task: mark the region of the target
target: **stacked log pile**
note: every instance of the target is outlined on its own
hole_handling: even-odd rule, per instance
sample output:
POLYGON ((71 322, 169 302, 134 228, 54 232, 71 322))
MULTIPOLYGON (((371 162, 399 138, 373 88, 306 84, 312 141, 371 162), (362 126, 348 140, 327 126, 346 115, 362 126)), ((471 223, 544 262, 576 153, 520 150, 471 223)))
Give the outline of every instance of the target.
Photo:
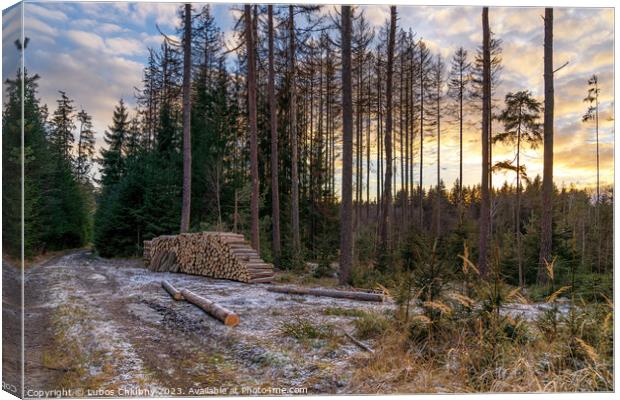
POLYGON ((147 240, 143 242, 143 261, 145 266, 147 266, 150 264, 151 246, 151 240, 147 240))
POLYGON ((264 262, 241 234, 221 232, 200 232, 198 233, 185 233, 178 235, 157 237, 150 241, 144 241, 144 262, 151 270, 161 272, 180 272, 217 278, 235 280, 250 283, 270 283, 274 275, 273 265, 264 262))

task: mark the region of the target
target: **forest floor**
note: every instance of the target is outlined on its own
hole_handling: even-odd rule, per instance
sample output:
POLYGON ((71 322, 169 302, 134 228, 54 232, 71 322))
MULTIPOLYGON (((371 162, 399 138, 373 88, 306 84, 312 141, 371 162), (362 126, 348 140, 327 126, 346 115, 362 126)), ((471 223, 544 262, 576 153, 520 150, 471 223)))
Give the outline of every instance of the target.
MULTIPOLYGON (((343 330, 353 334, 356 312, 387 313, 395 306, 391 302, 375 303, 319 297, 285 295, 266 291, 267 285, 242 283, 181 274, 150 272, 136 259, 101 259, 86 249, 56 257, 27 269, 25 276, 26 308, 25 312, 26 396, 125 396, 234 394, 302 394, 355 393, 356 389, 350 385, 353 370, 367 354, 345 336, 343 330), (178 288, 187 288, 239 313, 241 323, 233 328, 225 326, 186 301, 174 301, 160 286, 165 278, 178 288), (64 388, 66 392, 48 392, 64 388)), ((533 306, 527 309, 516 309, 519 313, 535 315, 541 310, 533 306)))
POLYGON ((326 315, 325 308, 332 307, 381 312, 392 306, 388 303, 381 304, 326 298, 291 296, 268 292, 265 285, 252 285, 191 275, 150 272, 138 260, 102 259, 83 249, 27 269, 25 277, 26 309, 26 396, 33 397, 45 391, 62 388, 69 389, 62 395, 137 395, 198 395, 224 391, 251 394, 276 394, 282 388, 310 393, 336 393, 345 391, 350 374, 350 363, 354 357, 363 357, 362 351, 339 332, 331 338, 323 337, 300 339, 286 335, 281 327, 299 320, 308 321, 318 329, 329 326, 351 332, 353 317, 326 315), (178 288, 187 288, 239 313, 241 322, 236 328, 227 327, 187 302, 175 302, 160 286, 165 278, 178 288))

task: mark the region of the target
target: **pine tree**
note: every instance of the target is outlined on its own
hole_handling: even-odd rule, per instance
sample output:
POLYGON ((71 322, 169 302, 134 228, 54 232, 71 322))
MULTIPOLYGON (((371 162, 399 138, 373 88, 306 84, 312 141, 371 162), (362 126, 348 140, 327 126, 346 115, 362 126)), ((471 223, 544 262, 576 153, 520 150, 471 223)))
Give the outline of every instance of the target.
POLYGON ((481 191, 479 233, 479 251, 478 266, 480 274, 483 278, 487 278, 488 268, 488 252, 490 224, 490 216, 489 159, 490 124, 491 104, 491 52, 488 7, 483 7, 482 14, 482 28, 483 32, 482 55, 482 130, 481 128, 482 160, 481 191))
POLYGON ((92 167, 95 150, 94 146, 95 142, 92 118, 86 111, 82 109, 77 113, 77 120, 79 124, 79 130, 77 148, 77 154, 75 166, 76 175, 79 181, 84 182, 89 182, 89 174, 92 167))
POLYGON ((73 162, 71 150, 75 141, 74 132, 76 128, 74 120, 75 109, 73 105, 73 101, 68 97, 64 91, 59 91, 60 97, 57 101, 57 108, 52 116, 51 125, 50 140, 53 150, 60 159, 70 162, 73 162))
POLYGON ((258 252, 260 251, 259 228, 259 188, 258 165, 257 114, 257 107, 256 103, 257 99, 256 87, 257 83, 256 76, 255 41, 251 7, 250 5, 244 5, 244 18, 245 28, 244 33, 246 42, 247 64, 248 119, 250 135, 250 157, 251 179, 251 239, 252 247, 258 252))
POLYGON ((137 114, 130 120, 127 134, 124 147, 124 153, 127 159, 131 158, 135 158, 139 153, 141 149, 144 142, 140 124, 137 114))
POLYGON ((281 248, 280 239, 280 227, 279 188, 278 171, 279 167, 278 156, 278 123, 277 108, 275 92, 274 37, 274 28, 273 5, 268 5, 268 56, 269 60, 268 85, 271 143, 271 152, 270 156, 271 168, 272 213, 272 248, 275 266, 280 267, 281 248))
POLYGON ((419 225, 422 230, 424 226, 423 214, 424 212, 424 188, 423 180, 424 158, 424 140, 426 133, 425 128, 434 122, 431 117, 433 113, 432 108, 432 104, 429 93, 431 91, 429 78, 432 65, 432 58, 429 50, 424 42, 420 41, 418 45, 418 86, 419 90, 418 94, 419 108, 419 157, 420 161, 419 168, 418 199, 419 205, 419 225))
POLYGON ((588 93, 583 101, 589 104, 588 108, 582 119, 583 122, 594 120, 595 122, 596 144, 596 167, 597 171, 596 190, 596 203, 600 202, 600 168, 599 145, 599 98, 600 90, 598 77, 595 73, 588 81, 588 93))
POLYGON ((443 88, 444 82, 445 66, 440 54, 437 54, 435 63, 432 65, 431 78, 433 89, 432 96, 435 103, 435 108, 434 112, 435 116, 436 140, 437 144, 437 167, 436 188, 435 219, 434 230, 436 235, 439 236, 441 232, 441 199, 442 195, 441 172, 441 114, 442 104, 444 97, 443 88))
POLYGON ((544 160, 542 205, 541 229, 541 237, 537 279, 539 283, 546 283, 547 279, 546 268, 547 263, 551 263, 552 242, 553 184, 554 122, 554 82, 553 59, 553 8, 546 8, 544 20, 544 80, 545 94, 544 117, 544 160))
POLYGON ((494 167, 508 169, 515 171, 516 177, 516 213, 515 232, 517 245, 519 280, 519 284, 522 289, 525 286, 522 256, 521 201, 521 177, 525 175, 525 166, 521 164, 521 154, 522 142, 529 144, 532 148, 536 147, 542 139, 540 125, 538 121, 541 105, 537 100, 533 98, 531 92, 527 91, 521 91, 514 93, 508 93, 505 98, 506 107, 499 116, 499 120, 504 124, 504 132, 496 134, 493 138, 493 142, 504 142, 516 144, 516 165, 513 165, 512 161, 498 162, 494 167))
POLYGON ((290 109, 290 122, 291 158, 291 202, 293 257, 296 265, 300 260, 301 252, 301 248, 299 218, 299 196, 298 155, 297 109, 296 66, 296 44, 295 23, 294 18, 295 14, 293 5, 289 5, 288 25, 289 43, 289 69, 290 109))
POLYGON ((448 82, 448 94, 457 104, 458 109, 457 118, 459 126, 459 202, 462 203, 463 173, 463 134, 464 112, 464 103, 467 97, 468 86, 470 82, 470 75, 471 64, 467 59, 467 51, 461 46, 455 53, 452 59, 450 72, 448 82))
POLYGON ((111 186, 118 183, 124 172, 124 161, 123 156, 126 143, 124 143, 129 132, 129 116, 124 102, 121 98, 113 113, 113 119, 112 123, 105 132, 104 136, 104 140, 109 148, 101 150, 101 178, 100 183, 104 186, 111 186))
POLYGON ((351 52, 352 30, 351 6, 341 6, 341 35, 342 57, 342 86, 343 92, 342 102, 343 116, 343 153, 342 186, 340 221, 340 269, 339 280, 340 284, 349 284, 352 265, 352 248, 353 244, 352 223, 353 219, 352 210, 352 153, 353 119, 351 66, 352 60, 351 52))
POLYGON ((16 78, 5 80, 6 100, 3 108, 2 123, 2 236, 3 250, 14 256, 20 256, 22 247, 21 233, 22 225, 22 163, 24 168, 23 185, 23 218, 24 240, 23 245, 24 253, 27 257, 39 251, 46 244, 42 241, 47 227, 42 224, 44 219, 43 210, 44 201, 54 199, 42 195, 53 165, 50 161, 51 155, 45 135, 46 112, 36 97, 39 75, 29 75, 27 71, 19 69, 16 74, 16 78), (22 125, 23 129, 23 159, 22 156, 22 125), (22 120, 22 104, 24 112, 22 120))
POLYGON ((180 230, 182 233, 188 231, 190 226, 191 196, 191 173, 192 169, 191 140, 191 80, 192 60, 191 56, 192 30, 191 4, 185 4, 183 17, 184 19, 183 54, 183 81, 182 85, 183 103, 182 107, 183 119, 183 184, 182 207, 180 230))
POLYGON ((383 196, 381 231, 381 241, 380 252, 385 253, 390 251, 389 235, 390 233, 392 197, 392 140, 393 118, 393 81, 394 59, 395 43, 396 21, 396 7, 391 5, 390 12, 390 23, 387 53, 386 95, 386 126, 384 139, 386 154, 386 165, 383 196))

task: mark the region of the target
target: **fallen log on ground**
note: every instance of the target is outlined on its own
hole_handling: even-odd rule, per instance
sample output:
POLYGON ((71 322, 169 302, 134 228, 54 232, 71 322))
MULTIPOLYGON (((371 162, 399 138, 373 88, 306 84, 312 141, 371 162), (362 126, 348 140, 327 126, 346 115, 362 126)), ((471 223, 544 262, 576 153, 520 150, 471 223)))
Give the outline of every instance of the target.
POLYGON ((185 300, 197 306, 212 316, 223 322, 226 326, 235 326, 239 324, 240 320, 237 314, 210 300, 200 296, 186 289, 182 289, 181 294, 185 300))
POLYGON ((369 346, 361 342, 356 339, 350 334, 343 329, 342 330, 343 334, 349 339, 357 346, 361 348, 363 350, 374 354, 374 350, 369 346))
POLYGON ((162 287, 172 296, 174 300, 183 300, 183 297, 180 291, 174 287, 171 283, 165 280, 163 281, 162 282, 162 287))
POLYGON ((349 291, 327 289, 309 288, 288 287, 273 287, 267 288, 268 291, 280 293, 302 295, 308 295, 324 297, 342 298, 347 299, 365 301, 382 302, 384 299, 383 295, 374 293, 349 291))

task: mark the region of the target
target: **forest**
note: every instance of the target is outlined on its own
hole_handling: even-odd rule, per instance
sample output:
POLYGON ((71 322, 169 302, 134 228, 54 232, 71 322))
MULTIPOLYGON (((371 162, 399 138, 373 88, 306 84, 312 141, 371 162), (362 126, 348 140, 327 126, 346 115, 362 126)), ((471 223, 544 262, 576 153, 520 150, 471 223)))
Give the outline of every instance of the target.
MULTIPOLYGON (((432 52, 420 33, 400 28, 397 7, 390 7, 390 18, 376 30, 359 7, 343 6, 325 14, 318 5, 243 5, 233 9, 236 16, 235 47, 231 49, 208 4, 178 7, 179 29, 174 35, 161 34, 161 46, 151 49, 134 99, 119 99, 100 148, 96 148, 91 114, 61 89, 56 105, 43 105, 38 96, 38 82, 46 77, 25 69, 4 83, 8 94, 3 113, 3 248, 14 257, 20 253, 20 167, 24 167, 24 254, 29 257, 50 251, 91 246, 102 257, 139 257, 145 240, 180 232, 227 231, 243 233, 264 259, 291 276, 301 275, 306 282, 387 291, 400 306, 394 314, 369 323, 368 332, 382 331, 383 352, 359 370, 376 374, 389 371, 405 352, 414 368, 438 369, 437 362, 455 357, 470 390, 507 390, 497 382, 522 390, 612 390, 613 187, 599 184, 598 128, 600 84, 597 74, 583 81, 582 123, 592 127, 597 153, 591 156, 598 179, 595 188, 554 183, 554 76, 563 67, 553 57, 553 9, 546 9, 541 21, 540 63, 544 65, 544 97, 535 97, 529 87, 511 87, 503 99, 495 94, 502 81, 502 38, 493 33, 492 9, 481 9, 482 44, 473 50, 455 46, 450 60, 432 52), (464 130, 472 126, 479 131, 480 184, 464 185, 464 130), (533 327, 500 313, 506 303, 545 302, 554 305, 533 327), (525 148, 544 151, 544 176, 529 176, 525 148), (445 157, 456 157, 459 168, 455 182, 443 181, 445 157), (495 145, 510 146, 515 152, 512 160, 493 158, 495 145), (459 153, 442 152, 442 139, 459 137, 459 153), (547 353, 546 364, 529 371, 528 361, 547 353), (23 101, 24 156, 20 156, 22 87, 23 101), (435 181, 424 181, 426 169, 436 169, 435 181), (569 302, 571 311, 563 315, 558 306, 569 302), (510 365, 515 369, 498 373, 497 365, 510 365), (415 316, 409 304, 416 304, 422 311, 415 316), (408 350, 414 343, 419 350, 413 355, 408 350), (459 336, 466 344, 454 345, 459 336)), ((16 51, 27 52, 27 38, 16 51)))

